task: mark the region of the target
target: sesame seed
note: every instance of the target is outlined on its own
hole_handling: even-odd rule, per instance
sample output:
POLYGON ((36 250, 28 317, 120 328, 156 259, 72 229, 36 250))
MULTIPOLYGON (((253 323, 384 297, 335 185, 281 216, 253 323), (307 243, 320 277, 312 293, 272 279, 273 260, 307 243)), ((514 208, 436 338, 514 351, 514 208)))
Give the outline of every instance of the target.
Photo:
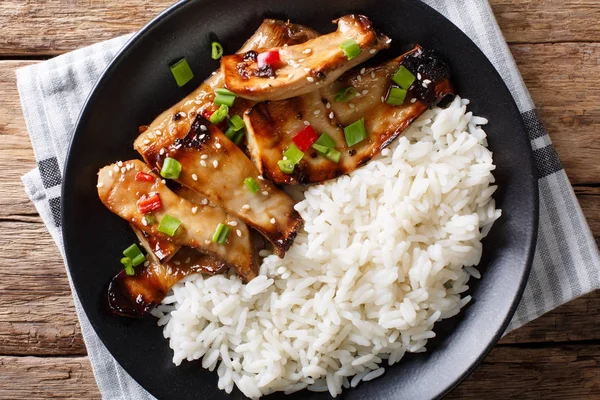
POLYGON ((271 218, 270 221, 271 224, 275 224, 276 222, 275 218, 271 218))
POLYGON ((185 118, 187 115, 185 112, 181 112, 179 113, 181 117, 185 118))
POLYGON ((208 158, 208 155, 204 154, 202 155, 201 156, 201 160, 204 160, 208 158))
POLYGON ((257 178, 262 181, 264 180, 264 177, 262 175, 258 175, 258 177, 257 178))
POLYGON ((144 264, 145 267, 148 267, 150 263, 149 261, 145 261, 144 264))
POLYGON ((326 104, 326 109, 330 109, 331 107, 331 105, 328 101, 326 104))
POLYGON ((129 170, 134 167, 133 166, 131 163, 127 163, 129 164, 126 164, 126 169, 129 170))
POLYGON ((381 101, 382 103, 386 101, 385 100, 384 96, 381 96, 381 101))
POLYGON ((125 173, 127 169, 125 168, 127 167, 122 167, 121 169, 121 173, 125 173))
POLYGON ((159 152, 160 155, 164 155, 165 151, 164 147, 163 149, 162 147, 159 152))
POLYGON ((390 151, 390 149, 386 148, 382 150, 381 153, 384 157, 385 156, 389 155, 390 151))
POLYGON ((200 129, 203 131, 207 131, 207 127, 204 125, 200 125, 200 129))
POLYGON ((330 112, 329 117, 331 119, 335 118, 334 117, 334 113, 332 112, 334 111, 330 112))
POLYGON ((191 260, 190 256, 189 258, 188 256, 185 261, 186 264, 190 262, 191 260))
POLYGON ((375 54, 376 52, 376 50, 374 49, 372 49, 368 52, 371 54, 375 54))
POLYGON ((103 182, 99 182, 97 185, 98 189, 99 188, 103 187, 103 182))
POLYGON ((145 139, 143 142, 143 144, 147 145, 148 143, 149 145, 150 141, 149 139, 145 139))
POLYGON ((238 237, 242 237, 242 233, 241 230, 237 229, 236 228, 236 233, 238 237))
POLYGON ((305 72, 309 72, 312 70, 309 68, 305 67, 304 70, 305 72))
POLYGON ((221 147, 220 143, 216 143, 215 146, 217 149, 220 149, 221 147))
POLYGON ((194 215, 196 212, 197 212, 198 208, 197 206, 193 206, 191 210, 194 215))
POLYGON ((201 204, 204 205, 208 205, 208 201, 209 203, 208 199, 204 198, 203 200, 202 198, 201 204))
POLYGON ((293 72, 288 75, 288 79, 289 79, 293 78, 295 74, 293 72))
POLYGON ((322 111, 318 109, 314 111, 314 115, 316 116, 320 114, 321 112, 322 111))
POLYGON ((363 94, 361 95, 366 95, 369 91, 366 89, 361 92, 363 94))
POLYGON ((200 141, 201 140, 205 138, 206 136, 206 134, 202 134, 200 135, 199 136, 200 141))
POLYGON ((201 105, 203 103, 199 100, 197 100, 193 102, 197 105, 201 105))
POLYGON ((266 196, 270 193, 267 191, 262 191, 262 194, 266 196))
POLYGON ((388 44, 390 44, 392 41, 392 39, 390 38, 388 38, 385 43, 388 44))
POLYGON ((375 73, 373 70, 370 75, 373 80, 375 77, 375 73))
POLYGON ((363 76, 359 75, 358 74, 357 79, 360 83, 362 81, 362 77, 363 76))
POLYGON ((306 77, 307 81, 312 82, 314 82, 314 78, 312 77, 307 77, 307 79, 306 77))
POLYGON ((207 165, 207 163, 203 160, 201 160, 200 163, 203 167, 206 167, 207 165))
POLYGON ((210 240, 207 239, 203 242, 208 245, 209 243, 210 245, 210 240))
POLYGON ((219 164, 217 160, 213 160, 213 163, 212 163, 215 169, 216 168, 217 168, 219 164))
POLYGON ((122 167, 123 166, 123 162, 122 161, 118 161, 117 164, 118 167, 122 167))
POLYGON ((287 43, 282 46, 284 47, 288 47, 288 44, 287 43))
POLYGON ((162 184, 166 184, 166 180, 164 179, 162 179, 161 182, 162 184))
POLYGON ((198 178, 196 174, 194 173, 191 175, 193 180, 196 181, 198 180, 198 178))
POLYGON ((423 81, 422 85, 425 89, 426 88, 429 86, 424 82, 423 81))
POLYGON ((147 218, 142 218, 142 224, 145 226, 149 225, 148 224, 147 220, 145 219, 147 218))
POLYGON ((108 174, 111 178, 113 175, 113 170, 109 170, 108 174))
POLYGON ((156 130, 155 133, 156 136, 161 136, 162 134, 163 133, 159 130, 156 130))
POLYGON ((364 67, 360 70, 360 74, 364 74, 366 70, 364 67))
POLYGON ((276 78, 274 76, 270 76, 269 79, 273 80, 276 78))
POLYGON ((236 221, 232 221, 228 222, 228 226, 229 225, 234 227, 238 225, 238 222, 236 221))
POLYGON ((303 58, 299 59, 298 58, 298 63, 301 63, 305 61, 305 59, 303 58))
POLYGON ((246 204, 242 206, 242 209, 245 210, 249 210, 250 208, 251 207, 247 204, 246 204))
POLYGON ((174 264, 176 265, 180 265, 181 263, 181 262, 176 260, 175 262, 174 260, 174 264))
POLYGON ((304 125, 309 126, 310 124, 310 122, 306 120, 304 121, 304 125))
POLYGON ((410 101, 410 103, 414 103, 418 100, 416 98, 412 98, 410 101))
POLYGON ((284 161, 287 160, 287 156, 283 156, 283 159, 284 161))
POLYGON ((310 54, 312 51, 312 49, 308 48, 306 49, 301 53, 306 54, 310 54))
POLYGON ((217 73, 218 72, 214 71, 210 74, 213 76, 217 74, 217 73))

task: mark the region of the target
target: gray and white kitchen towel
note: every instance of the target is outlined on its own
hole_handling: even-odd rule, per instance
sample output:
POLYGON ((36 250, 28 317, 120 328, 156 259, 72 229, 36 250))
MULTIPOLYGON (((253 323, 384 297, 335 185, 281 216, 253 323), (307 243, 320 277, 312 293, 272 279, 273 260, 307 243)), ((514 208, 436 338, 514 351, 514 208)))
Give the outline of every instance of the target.
MULTIPOLYGON (((487 1, 483 0, 423 0, 447 17, 470 37, 483 51, 499 72, 513 95, 524 120, 533 150, 539 181, 540 206, 539 233, 533 267, 522 299, 507 331, 517 328, 556 307, 600 287, 600 258, 597 247, 570 184, 527 90, 487 1)), ((64 253, 60 224, 60 192, 63 168, 77 119, 89 93, 105 68, 131 36, 127 35, 62 55, 51 60, 17 70, 17 82, 23 110, 38 167, 21 177, 25 188, 61 252, 64 253)), ((101 342, 88 321, 74 291, 73 293, 83 335, 97 382, 103 398, 108 400, 127 399, 154 399, 120 367, 101 342)))

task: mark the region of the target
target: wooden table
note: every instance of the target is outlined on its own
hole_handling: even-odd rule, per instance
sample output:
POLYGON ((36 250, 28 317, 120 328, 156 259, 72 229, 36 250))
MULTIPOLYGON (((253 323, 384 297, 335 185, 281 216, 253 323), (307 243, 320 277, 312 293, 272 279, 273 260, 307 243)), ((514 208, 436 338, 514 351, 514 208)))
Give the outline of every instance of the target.
MULTIPOLYGON (((62 261, 52 240, 24 191, 20 177, 36 165, 24 123, 15 84, 15 69, 90 44, 136 30, 173 1, 165 0, 1 0, 0 8, 0 171, 0 270, 0 398, 39 398, 100 399, 82 339, 62 261)), ((600 240, 600 23, 600 2, 594 0, 491 0, 493 9, 564 165, 598 244, 600 240)), ((474 373, 451 394, 449 398, 500 399, 600 398, 600 291, 573 301, 513 332, 503 339, 474 373)))

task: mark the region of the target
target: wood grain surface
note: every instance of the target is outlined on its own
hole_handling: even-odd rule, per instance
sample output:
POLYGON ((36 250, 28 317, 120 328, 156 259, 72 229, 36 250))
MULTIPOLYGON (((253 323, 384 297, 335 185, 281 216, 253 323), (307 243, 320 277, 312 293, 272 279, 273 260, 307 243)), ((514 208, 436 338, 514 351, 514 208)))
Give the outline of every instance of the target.
MULTIPOLYGON (((55 55, 138 29, 155 15, 171 4, 172 0, 1 0, 0 6, 0 169, 6 173, 0 175, 0 271, 3 278, 0 282, 0 399, 100 399, 83 343, 61 257, 24 191, 20 177, 36 165, 24 122, 15 83, 15 69, 55 55)), ((598 243, 600 239, 600 26, 600 2, 593 0, 490 0, 491 5, 575 190, 583 211, 598 243)), ((454 399, 600 399, 600 292, 595 292, 564 305, 504 337, 478 369, 448 397, 454 399)))

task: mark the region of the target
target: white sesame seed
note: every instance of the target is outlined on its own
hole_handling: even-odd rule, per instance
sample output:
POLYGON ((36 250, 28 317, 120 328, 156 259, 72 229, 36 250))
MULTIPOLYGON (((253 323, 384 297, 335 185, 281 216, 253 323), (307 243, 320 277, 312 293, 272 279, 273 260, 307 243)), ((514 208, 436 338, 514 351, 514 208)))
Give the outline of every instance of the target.
POLYGON ((271 218, 270 221, 271 224, 275 224, 276 222, 275 218, 271 218))
POLYGON ((110 178, 111 177, 113 176, 113 170, 109 170, 108 174, 110 178))
POLYGON ((228 222, 228 226, 229 225, 234 227, 238 225, 238 222, 236 221, 232 221, 228 222))
POLYGON ((315 110, 313 114, 316 116, 320 114, 322 112, 320 111, 322 110, 319 109, 315 110))
POLYGON ((349 103, 349 107, 352 109, 356 108, 354 107, 356 106, 352 103, 349 103))
POLYGON ((217 73, 218 72, 214 71, 210 74, 213 76, 217 74, 217 73))
POLYGON ((381 96, 381 101, 382 103, 386 101, 385 100, 384 96, 381 96))
POLYGON ((375 77, 375 73, 373 70, 370 74, 371 78, 374 79, 375 77))
POLYGON ((388 44, 390 44, 392 41, 392 39, 390 38, 388 38, 385 43, 388 44))
POLYGON ((217 168, 219 164, 217 160, 213 160, 213 164, 212 162, 214 168, 217 168))
POLYGON ((163 149, 162 147, 159 152, 160 155, 164 155, 165 151, 164 147, 163 149))
POLYGON ((312 77, 307 77, 307 79, 306 77, 307 81, 312 82, 314 82, 314 78, 312 77))
POLYGON ((308 48, 306 49, 301 53, 306 54, 310 54, 312 51, 312 49, 308 48))
POLYGON ((99 188, 103 187, 103 182, 99 182, 97 185, 98 189, 99 188))
POLYGON ((287 160, 287 156, 283 156, 283 159, 284 161, 287 160))
POLYGON ((360 83, 362 81, 362 77, 363 76, 359 75, 358 74, 357 79, 360 83))
POLYGON ((143 139, 143 144, 146 145, 150 143, 150 140, 149 139, 145 139, 144 141, 143 139))
POLYGON ((121 173, 125 173, 127 169, 125 168, 127 167, 122 167, 121 169, 121 173))
POLYGON ((134 167, 133 166, 131 163, 127 163, 129 164, 126 164, 126 169, 129 170, 134 167))
POLYGON ((288 75, 288 79, 289 79, 293 78, 295 74, 293 72, 288 75))
POLYGON ((246 204, 242 206, 242 209, 245 210, 249 210, 250 208, 251 207, 247 204, 246 204))
POLYGON ((210 240, 207 239, 203 242, 208 245, 209 243, 210 245, 210 240))
POLYGON ((196 181, 198 180, 198 178, 196 174, 194 173, 191 175, 193 180, 196 181))
POLYGON ((221 144, 217 142, 215 145, 216 148, 219 149, 221 148, 221 144))
POLYGON ((204 205, 208 205, 208 201, 209 203, 208 199, 204 198, 203 200, 202 198, 201 204, 204 205))
POLYGON ((185 118, 187 115, 185 112, 181 112, 179 113, 181 117, 185 118))
POLYGON ((149 261, 145 261, 144 264, 145 267, 148 267, 150 263, 149 261))
POLYGON ((331 105, 328 101, 326 104, 326 109, 330 109, 331 107, 331 105))
POLYGON ((381 153, 384 157, 385 156, 389 155, 390 151, 390 149, 386 148, 382 150, 381 153))
POLYGON ((312 70, 309 68, 305 67, 304 70, 305 72, 309 72, 312 70))
POLYGON ((270 76, 269 79, 273 80, 276 78, 274 76, 270 76))
POLYGON ((163 133, 159 130, 156 130, 155 133, 156 136, 161 136, 162 134, 163 133))
POLYGON ((329 118, 332 119, 334 118, 334 114, 333 111, 329 113, 329 118))
POLYGON ((145 226, 149 225, 148 224, 147 220, 145 219, 147 218, 142 218, 142 224, 145 226))
POLYGON ((203 160, 201 160, 200 163, 203 167, 206 167, 207 165, 207 163, 203 160))
POLYGON ((176 260, 175 262, 174 260, 174 264, 176 265, 180 265, 181 263, 181 262, 176 260))
POLYGON ((203 103, 199 100, 197 100, 193 102, 197 105, 201 105, 203 103))
POLYGON ((410 101, 410 103, 414 103, 418 100, 416 98, 412 98, 410 101))
POLYGON ((262 194, 266 196, 270 194, 269 193, 268 191, 262 191, 262 194))
POLYGON ((262 175, 258 175, 258 177, 257 178, 262 181, 264 181, 264 177, 262 175))
POLYGON ((360 74, 364 74, 366 70, 364 67, 360 70, 360 74))
POLYGON ((372 49, 368 52, 371 54, 375 54, 376 53, 376 49, 372 49))
POLYGON ((369 91, 366 89, 361 92, 362 95, 366 95, 369 91))
POLYGON ((306 120, 304 121, 304 125, 309 126, 310 124, 310 122, 306 120))
POLYGON ((282 46, 284 47, 288 47, 288 44, 287 43, 282 46))
POLYGON ((122 161, 118 161, 117 164, 118 167, 122 167, 123 166, 123 162, 122 161))
POLYGON ((162 184, 166 184, 166 180, 164 179, 162 179, 161 182, 162 184))
POLYGON ((197 206, 193 206, 191 210, 194 215, 196 212, 197 212, 198 208, 197 206))
POLYGON ((298 63, 301 63, 305 61, 305 59, 303 58, 299 59, 298 58, 298 63))
POLYGON ((420 73, 417 73, 417 76, 416 76, 418 80, 421 80, 422 77, 420 73))
POLYGON ((200 135, 199 136, 200 141, 201 140, 205 138, 206 136, 206 134, 202 134, 200 135))
POLYGON ((423 84, 424 83, 428 85, 432 82, 430 81, 432 80, 427 79, 423 80, 423 84))
POLYGON ((207 127, 204 125, 200 125, 200 129, 203 131, 207 131, 207 127))
POLYGON ((208 155, 204 154, 202 155, 201 156, 201 160, 204 160, 208 158, 208 155))
POLYGON ((236 233, 238 237, 242 237, 242 233, 241 230, 237 229, 236 228, 236 233))
POLYGON ((191 260, 190 256, 189 258, 188 256, 185 261, 186 264, 190 262, 191 260))
POLYGON ((429 86, 424 82, 423 81, 422 85, 425 89, 426 88, 429 86))

